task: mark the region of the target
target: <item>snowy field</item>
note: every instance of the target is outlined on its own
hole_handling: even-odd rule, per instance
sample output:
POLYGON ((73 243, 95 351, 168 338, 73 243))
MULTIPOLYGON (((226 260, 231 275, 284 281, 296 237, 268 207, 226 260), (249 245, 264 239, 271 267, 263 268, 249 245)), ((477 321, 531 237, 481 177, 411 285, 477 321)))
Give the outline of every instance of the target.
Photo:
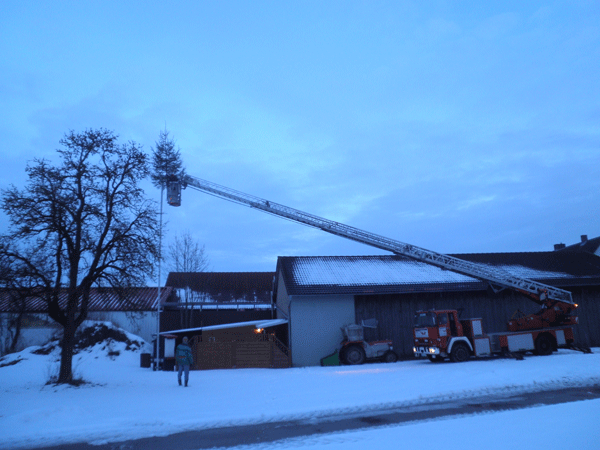
MULTIPOLYGON (((192 371, 188 388, 177 386, 176 373, 140 368, 140 353, 149 349, 126 350, 126 343, 104 341, 78 353, 74 358, 74 373, 88 382, 78 387, 46 385, 47 380, 58 371, 58 349, 47 355, 35 354, 36 346, 0 359, 0 449, 29 448, 75 442, 104 443, 151 436, 161 436, 195 429, 297 419, 313 419, 336 413, 363 413, 378 409, 487 394, 508 394, 554 388, 600 384, 600 349, 595 348, 592 355, 564 350, 547 357, 528 356, 523 361, 500 359, 438 364, 418 360, 360 366, 192 371)), ((238 447, 248 449, 396 449, 400 447, 461 449, 478 447, 488 449, 600 449, 600 399, 553 406, 539 406, 517 411, 479 414, 286 440, 275 443, 238 447)))

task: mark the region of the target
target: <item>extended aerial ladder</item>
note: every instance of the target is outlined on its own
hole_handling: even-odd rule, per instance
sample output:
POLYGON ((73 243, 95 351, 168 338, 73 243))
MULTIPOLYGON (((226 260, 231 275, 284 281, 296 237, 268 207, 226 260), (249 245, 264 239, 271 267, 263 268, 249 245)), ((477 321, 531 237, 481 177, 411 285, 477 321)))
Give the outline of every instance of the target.
POLYGON ((189 187, 217 197, 315 228, 342 237, 435 266, 484 281, 489 283, 493 290, 497 291, 508 288, 519 292, 529 297, 548 311, 548 326, 571 321, 570 314, 577 306, 572 300, 570 292, 532 280, 515 276, 500 268, 471 262, 425 249, 362 230, 251 195, 198 178, 186 175, 181 179, 172 178, 167 184, 167 193, 168 203, 173 206, 181 206, 181 189, 189 187))

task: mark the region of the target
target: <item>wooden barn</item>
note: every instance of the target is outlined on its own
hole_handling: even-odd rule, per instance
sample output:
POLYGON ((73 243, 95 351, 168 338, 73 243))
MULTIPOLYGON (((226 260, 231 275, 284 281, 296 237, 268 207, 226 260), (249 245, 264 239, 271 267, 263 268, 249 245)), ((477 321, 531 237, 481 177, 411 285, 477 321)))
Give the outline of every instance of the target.
MULTIPOLYGON (((485 282, 400 256, 280 257, 277 266, 275 290, 276 317, 288 320, 289 347, 293 366, 319 365, 320 359, 337 349, 342 339, 341 326, 374 318, 380 323, 377 329, 365 329, 365 340, 392 339, 395 351, 402 357, 411 357, 413 317, 416 311, 424 309, 456 309, 462 312, 462 317, 481 317, 486 332, 505 331, 508 320, 515 315, 534 312, 540 307, 523 295, 507 290, 495 293, 485 282)), ((589 240, 582 235, 582 242, 572 246, 557 245, 555 251, 523 253, 457 254, 452 256, 474 262, 503 268, 515 276, 531 279, 571 291, 578 308, 579 324, 576 328, 576 343, 589 346, 600 346, 600 238, 589 240)))

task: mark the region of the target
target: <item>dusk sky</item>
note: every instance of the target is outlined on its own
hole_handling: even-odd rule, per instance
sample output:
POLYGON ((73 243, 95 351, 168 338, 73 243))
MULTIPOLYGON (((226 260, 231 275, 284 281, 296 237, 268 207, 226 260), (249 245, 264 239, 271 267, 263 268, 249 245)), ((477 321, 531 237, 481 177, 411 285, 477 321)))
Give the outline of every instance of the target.
MULTIPOLYGON (((177 143, 189 174, 282 204, 441 253, 551 251, 555 243, 575 244, 581 235, 600 236, 600 2, 594 1, 231 1, 39 1, 3 0, 0 4, 0 129, 2 140, 0 188, 25 187, 27 162, 37 157, 53 160, 64 133, 102 127, 115 131, 122 142, 137 141, 150 153, 165 126, 177 143)), ((277 256, 327 256, 380 254, 384 252, 187 189, 180 208, 165 207, 166 243, 186 229, 204 246, 213 271, 275 271, 277 256)), ((148 183, 147 194, 158 202, 161 194, 148 183)), ((6 232, 8 220, 1 215, 0 232, 6 232)))

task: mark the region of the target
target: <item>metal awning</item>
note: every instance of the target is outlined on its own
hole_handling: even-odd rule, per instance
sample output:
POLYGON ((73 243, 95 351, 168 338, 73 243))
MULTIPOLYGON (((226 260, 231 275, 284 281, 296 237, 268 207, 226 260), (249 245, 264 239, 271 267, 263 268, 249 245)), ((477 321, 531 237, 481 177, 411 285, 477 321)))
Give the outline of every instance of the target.
POLYGON ((164 335, 180 333, 185 333, 197 331, 222 329, 253 326, 257 329, 266 328, 289 323, 287 319, 272 319, 270 320, 262 320, 243 322, 215 325, 202 327, 183 329, 161 332, 160 335, 164 335))

